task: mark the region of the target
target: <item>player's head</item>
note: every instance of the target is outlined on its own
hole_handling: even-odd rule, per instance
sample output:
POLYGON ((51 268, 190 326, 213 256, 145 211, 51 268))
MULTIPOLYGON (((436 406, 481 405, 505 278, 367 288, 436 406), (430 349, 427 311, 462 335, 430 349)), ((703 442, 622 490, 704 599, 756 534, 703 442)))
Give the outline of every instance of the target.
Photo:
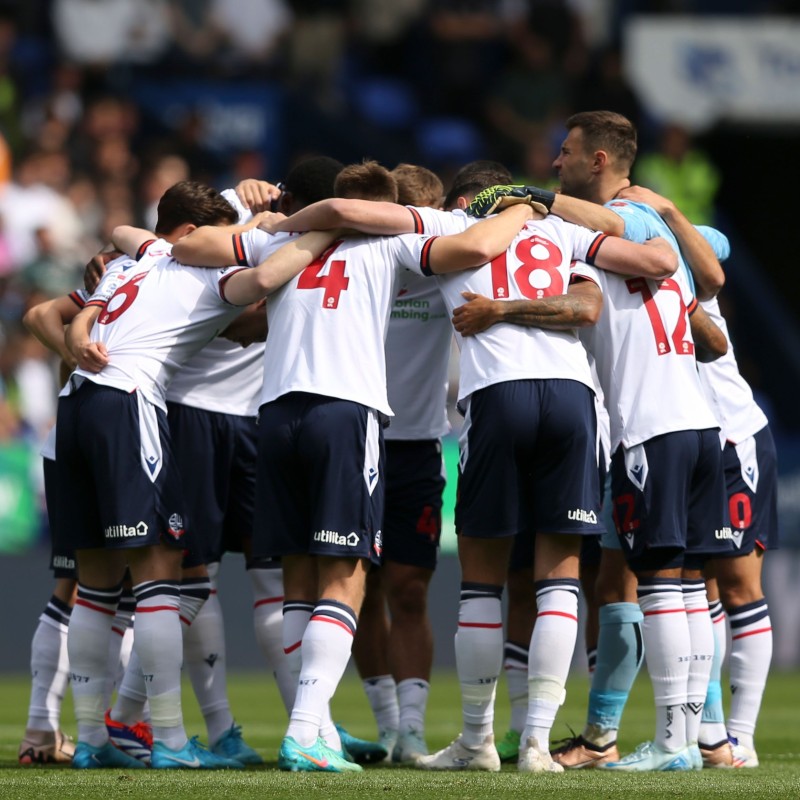
POLYGON ((180 227, 189 224, 196 226, 235 224, 238 219, 238 213, 219 191, 202 183, 191 181, 180 181, 165 191, 158 204, 157 213, 158 217, 155 232, 162 236, 170 235, 180 227))
POLYGON ((398 197, 397 202, 402 205, 425 207, 442 208, 444 191, 442 182, 435 173, 425 167, 404 163, 400 163, 391 172, 396 181, 398 189, 398 197))
POLYGON ((335 196, 341 198, 389 202, 397 202, 398 196, 398 186, 392 174, 384 167, 372 160, 366 160, 362 163, 349 165, 343 168, 336 178, 334 192, 335 196))
POLYGON ((478 193, 484 189, 497 185, 507 185, 513 183, 513 178, 509 170, 499 162, 487 160, 477 160, 467 164, 456 173, 451 186, 444 200, 444 209, 451 210, 457 208, 465 208, 478 193))
POLYGON ((334 196, 334 185, 336 177, 343 168, 343 164, 335 159, 325 156, 314 156, 299 161, 291 168, 283 182, 283 192, 278 203, 278 210, 288 215, 308 205, 334 196))
POLYGON ((626 117, 612 111, 591 111, 578 113, 569 117, 566 123, 568 134, 553 165, 558 171, 563 194, 596 201, 597 184, 605 179, 618 180, 629 176, 637 152, 637 135, 635 127, 626 117))

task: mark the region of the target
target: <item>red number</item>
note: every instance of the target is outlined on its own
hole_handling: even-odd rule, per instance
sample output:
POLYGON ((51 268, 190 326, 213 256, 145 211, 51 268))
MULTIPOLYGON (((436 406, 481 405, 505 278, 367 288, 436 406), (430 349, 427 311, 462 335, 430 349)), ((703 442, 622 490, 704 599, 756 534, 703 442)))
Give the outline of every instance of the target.
POLYGON ((622 534, 636 530, 640 527, 640 520, 634 519, 633 515, 634 511, 634 496, 629 493, 613 498, 613 520, 618 533, 622 534))
POLYGON ((673 346, 671 347, 666 330, 653 295, 646 279, 640 277, 625 280, 630 294, 641 293, 654 333, 658 355, 664 355, 673 351, 679 355, 694 355, 694 345, 692 341, 684 339, 688 322, 688 316, 679 285, 673 279, 665 279, 659 282, 658 289, 666 291, 674 291, 678 296, 680 307, 679 316, 671 336, 673 346))
MULTIPOLYGON (((534 235, 520 241, 515 248, 515 255, 522 264, 515 271, 513 277, 521 294, 530 299, 540 299, 545 297, 563 294, 565 285, 564 278, 558 268, 563 264, 563 256, 556 244, 538 235, 534 235), (536 248, 545 248, 546 255, 541 257, 533 253, 536 248)), ((506 253, 503 252, 491 262, 493 293, 494 299, 507 299, 509 295, 509 282, 506 253)))
POLYGON ((745 529, 749 527, 752 521, 752 510, 749 496, 744 493, 736 493, 729 498, 729 512, 732 526, 737 529, 745 529))
POLYGON ((345 276, 346 261, 342 260, 329 261, 327 274, 321 274, 325 266, 327 257, 333 252, 331 248, 322 255, 308 266, 300 275, 297 287, 299 289, 312 289, 323 288, 325 292, 322 304, 323 308, 332 309, 337 309, 341 292, 347 290, 349 283, 349 278, 345 276))
POLYGON ((441 514, 430 505, 426 505, 423 509, 417 521, 416 528, 417 533, 428 537, 431 542, 437 542, 439 538, 441 526, 441 514))
POLYGON ((129 308, 136 298, 139 292, 139 283, 146 277, 147 273, 143 272, 133 277, 117 289, 108 301, 104 310, 98 318, 98 323, 103 324, 108 324, 114 321, 129 308))

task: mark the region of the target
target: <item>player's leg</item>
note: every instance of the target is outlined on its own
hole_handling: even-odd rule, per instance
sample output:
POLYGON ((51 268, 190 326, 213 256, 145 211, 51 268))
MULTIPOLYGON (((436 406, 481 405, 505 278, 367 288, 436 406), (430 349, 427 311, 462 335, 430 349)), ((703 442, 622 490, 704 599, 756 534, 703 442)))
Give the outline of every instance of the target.
MULTIPOLYGON (((253 553, 283 557, 286 604, 295 601, 293 595, 305 590, 309 555, 316 561, 318 581, 312 596, 298 596, 297 600, 315 602, 299 647, 301 664, 297 693, 279 756, 279 766, 286 770, 315 770, 348 771, 361 768, 344 759, 334 726, 328 731, 329 702, 349 660, 363 596, 369 559, 380 551, 380 531, 383 514, 382 433, 376 412, 356 403, 302 394, 285 396, 261 408, 259 443, 259 480, 277 478, 277 485, 286 485, 287 466, 297 481, 273 508, 266 535, 261 541, 257 524, 253 553)), ((275 485, 265 492, 275 498, 275 485)), ((256 508, 257 521, 266 520, 256 508)))
POLYGON ((31 692, 25 734, 19 748, 18 759, 21 764, 69 762, 75 746, 60 730, 61 707, 69 679, 69 664, 67 652, 68 627, 77 589, 76 577, 57 577, 52 595, 41 615, 31 643, 31 692))
POLYGON ((345 747, 358 763, 369 763, 390 757, 397 734, 399 715, 396 683, 389 666, 389 619, 387 615, 386 600, 382 585, 384 568, 373 567, 366 578, 366 592, 358 622, 358 629, 353 644, 353 658, 367 698, 379 731, 380 743, 374 743, 354 738, 340 725, 339 732, 345 747))
POLYGON ((384 539, 382 581, 387 598, 391 622, 389 637, 389 661, 397 688, 399 734, 391 756, 396 763, 411 762, 428 753, 425 737, 425 715, 429 693, 433 651, 433 637, 428 611, 428 589, 436 567, 441 530, 442 497, 445 485, 441 442, 437 440, 391 441, 386 443, 386 499, 383 532, 384 539))
POLYGON ((692 770, 694 761, 686 739, 685 709, 687 698, 691 644, 688 618, 683 599, 681 575, 687 536, 691 476, 697 456, 698 444, 694 435, 688 432, 666 435, 628 449, 620 447, 612 457, 612 491, 618 531, 624 553, 638 580, 637 597, 643 616, 642 633, 656 708, 656 730, 654 741, 641 744, 635 752, 618 761, 601 764, 600 768, 630 771, 692 770))
POLYGON ((518 766, 521 771, 544 772, 563 772, 563 767, 552 760, 550 752, 550 734, 557 711, 565 696, 565 686, 577 638, 579 578, 579 561, 583 536, 600 534, 600 489, 597 459, 596 418, 593 393, 585 386, 575 381, 550 380, 532 382, 535 399, 530 407, 540 409, 538 436, 526 461, 530 473, 525 477, 531 529, 536 530, 533 576, 537 603, 537 614, 529 649, 529 695, 526 725, 522 735, 518 766))
POLYGON ((720 599, 714 563, 709 561, 704 571, 706 578, 706 591, 714 637, 714 654, 706 698, 704 705, 698 741, 704 767, 730 767, 733 763, 732 751, 728 739, 723 706, 721 683, 721 670, 727 648, 727 635, 726 615, 720 599))
POLYGON ((389 658, 397 688, 399 715, 398 739, 391 757, 396 763, 411 762, 428 752, 425 740, 425 717, 429 693, 433 653, 433 635, 427 607, 428 590, 433 569, 388 560, 383 567, 384 579, 386 584, 391 621, 389 644, 389 658))
POLYGON ((288 714, 291 710, 296 690, 297 673, 293 674, 288 662, 288 657, 284 651, 283 627, 285 598, 282 572, 280 560, 274 559, 255 559, 247 556, 247 573, 251 583, 253 598, 253 624, 256 641, 269 669, 276 681, 281 698, 288 714))
POLYGON ((525 727, 522 732, 518 766, 521 771, 548 772, 560 772, 564 769, 550 758, 550 734, 557 711, 565 697, 565 687, 577 639, 580 536, 537 533, 533 572, 537 609, 536 620, 530 640, 528 664, 528 708, 525 727))
POLYGON ((730 622, 731 646, 728 660, 732 693, 727 729, 733 743, 734 766, 759 766, 754 743, 755 730, 768 675, 772 653, 772 628, 767 601, 763 595, 761 584, 763 552, 759 547, 745 555, 728 559, 720 559, 715 563, 721 598, 730 622))
POLYGON ((734 767, 755 767, 759 764, 754 745, 754 733, 772 656, 772 629, 767 602, 763 594, 761 579, 764 551, 778 547, 777 510, 777 465, 775 447, 770 430, 767 426, 751 437, 735 445, 727 444, 723 455, 728 493, 730 519, 735 542, 739 542, 738 556, 716 562, 721 599, 728 615, 731 631, 731 648, 729 664, 732 693, 728 732, 732 739, 734 767))
POLYGON ((636 577, 627 564, 614 532, 607 532, 603 537, 603 545, 593 600, 587 597, 587 604, 598 606, 598 640, 595 670, 592 675, 586 725, 581 735, 553 753, 553 758, 567 768, 582 768, 593 767, 605 762, 618 760, 619 754, 616 744, 622 714, 634 681, 644 657, 642 626, 643 616, 636 597, 636 577))
MULTIPOLYGON (((519 754, 520 738, 524 728, 528 709, 528 667, 529 647, 536 615, 536 594, 532 577, 532 551, 523 565, 518 555, 519 543, 524 537, 517 537, 513 546, 507 581, 508 594, 506 627, 503 656, 503 668, 506 680, 510 709, 510 728, 496 745, 501 762, 516 762, 519 754)), ((529 550, 533 543, 526 537, 529 546, 523 549, 529 550)))
MULTIPOLYGON (((17 754, 20 764, 62 762, 70 762, 74 749, 74 743, 60 731, 60 713, 69 678, 69 664, 67 652, 67 640, 69 619, 74 605, 77 585, 74 554, 70 548, 54 548, 51 554, 51 566, 55 579, 55 586, 51 597, 41 615, 31 643, 31 692, 26 730, 17 754)), ((58 530, 59 520, 56 514, 56 486, 55 461, 46 456, 43 460, 44 487, 52 541, 63 539, 58 530)))
POLYGON ((494 745, 493 724, 496 687, 502 666, 503 642, 501 598, 512 538, 491 539, 465 536, 459 536, 459 558, 462 576, 455 647, 456 665, 461 692, 462 710, 462 732, 456 740, 443 750, 417 759, 416 766, 423 769, 438 770, 474 769, 492 771, 500 770, 500 760, 494 745))

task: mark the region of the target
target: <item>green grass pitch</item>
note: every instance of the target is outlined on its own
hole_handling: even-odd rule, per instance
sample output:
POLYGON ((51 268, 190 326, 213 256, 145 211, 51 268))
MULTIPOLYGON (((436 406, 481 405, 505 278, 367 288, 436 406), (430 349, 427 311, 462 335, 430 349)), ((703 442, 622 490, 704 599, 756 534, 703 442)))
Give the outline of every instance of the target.
MULTIPOLYGON (((171 772, 79 771, 57 767, 19 767, 15 757, 26 719, 29 686, 27 677, 0 677, 0 800, 30 800, 42 798, 65 800, 115 800, 119 798, 154 800, 276 798, 382 798, 386 800, 518 798, 573 800, 663 800, 670 798, 723 798, 727 800, 800 799, 800 674, 776 672, 770 679, 762 711, 756 744, 762 767, 752 770, 707 770, 700 773, 627 775, 585 771, 543 776, 518 774, 514 766, 504 766, 502 773, 423 773, 407 767, 369 767, 361 775, 291 774, 276 770, 277 749, 286 725, 283 709, 272 681, 266 675, 234 674, 229 679, 231 705, 247 741, 267 758, 267 766, 240 772, 171 772)), ((427 738, 432 750, 446 745, 459 732, 460 720, 457 682, 451 672, 434 675, 428 713, 427 738)), ((353 673, 349 670, 334 701, 334 716, 353 733, 368 739, 375 736, 374 724, 361 687, 353 673)), ((625 713, 621 741, 623 753, 652 736, 654 721, 652 694, 647 676, 640 675, 625 713)), ((569 735, 568 724, 579 731, 584 719, 587 688, 587 678, 578 676, 569 683, 567 700, 556 721, 553 738, 569 735)), ((200 715, 188 684, 184 688, 184 710, 189 734, 205 733, 200 715)), ((503 682, 498 689, 496 735, 502 736, 509 716, 503 682)), ((64 731, 74 735, 75 727, 68 699, 63 716, 64 731)))

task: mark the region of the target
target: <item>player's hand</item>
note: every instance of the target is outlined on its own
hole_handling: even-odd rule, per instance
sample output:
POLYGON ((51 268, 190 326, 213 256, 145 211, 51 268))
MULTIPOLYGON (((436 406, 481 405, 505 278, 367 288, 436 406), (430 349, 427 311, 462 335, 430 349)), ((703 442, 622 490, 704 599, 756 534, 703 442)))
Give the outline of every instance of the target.
POLYGON ((96 288, 105 273, 107 264, 111 261, 123 255, 121 251, 114 250, 110 251, 104 251, 97 254, 86 264, 84 272, 84 285, 87 292, 92 293, 96 288))
POLYGON ((257 227, 262 230, 268 233, 275 233, 276 226, 287 218, 286 215, 278 212, 262 211, 256 215, 254 219, 257 221, 257 227))
POLYGON ((668 213, 674 208, 674 204, 669 200, 661 195, 645 187, 636 185, 623 189, 618 193, 617 197, 635 202, 643 203, 652 207, 659 215, 663 216, 668 213))
POLYGON ((461 293, 467 303, 454 309, 453 313, 452 322, 456 331, 463 336, 469 336, 477 334, 486 330, 494 324, 502 319, 502 315, 496 301, 492 300, 481 295, 466 291, 461 293))
POLYGON ((481 191, 473 200, 466 210, 467 215, 478 217, 484 217, 502 210, 512 205, 523 203, 530 205, 538 212, 544 216, 548 215, 554 194, 537 188, 518 185, 497 185, 481 191))
POLYGON ((109 362, 106 346, 101 342, 88 341, 77 346, 74 351, 78 366, 83 369, 93 373, 99 373, 109 362))
POLYGON ((268 182, 254 179, 245 179, 235 186, 236 193, 242 203, 246 207, 254 214, 258 212, 271 210, 273 202, 277 201, 283 192, 281 187, 268 182))

